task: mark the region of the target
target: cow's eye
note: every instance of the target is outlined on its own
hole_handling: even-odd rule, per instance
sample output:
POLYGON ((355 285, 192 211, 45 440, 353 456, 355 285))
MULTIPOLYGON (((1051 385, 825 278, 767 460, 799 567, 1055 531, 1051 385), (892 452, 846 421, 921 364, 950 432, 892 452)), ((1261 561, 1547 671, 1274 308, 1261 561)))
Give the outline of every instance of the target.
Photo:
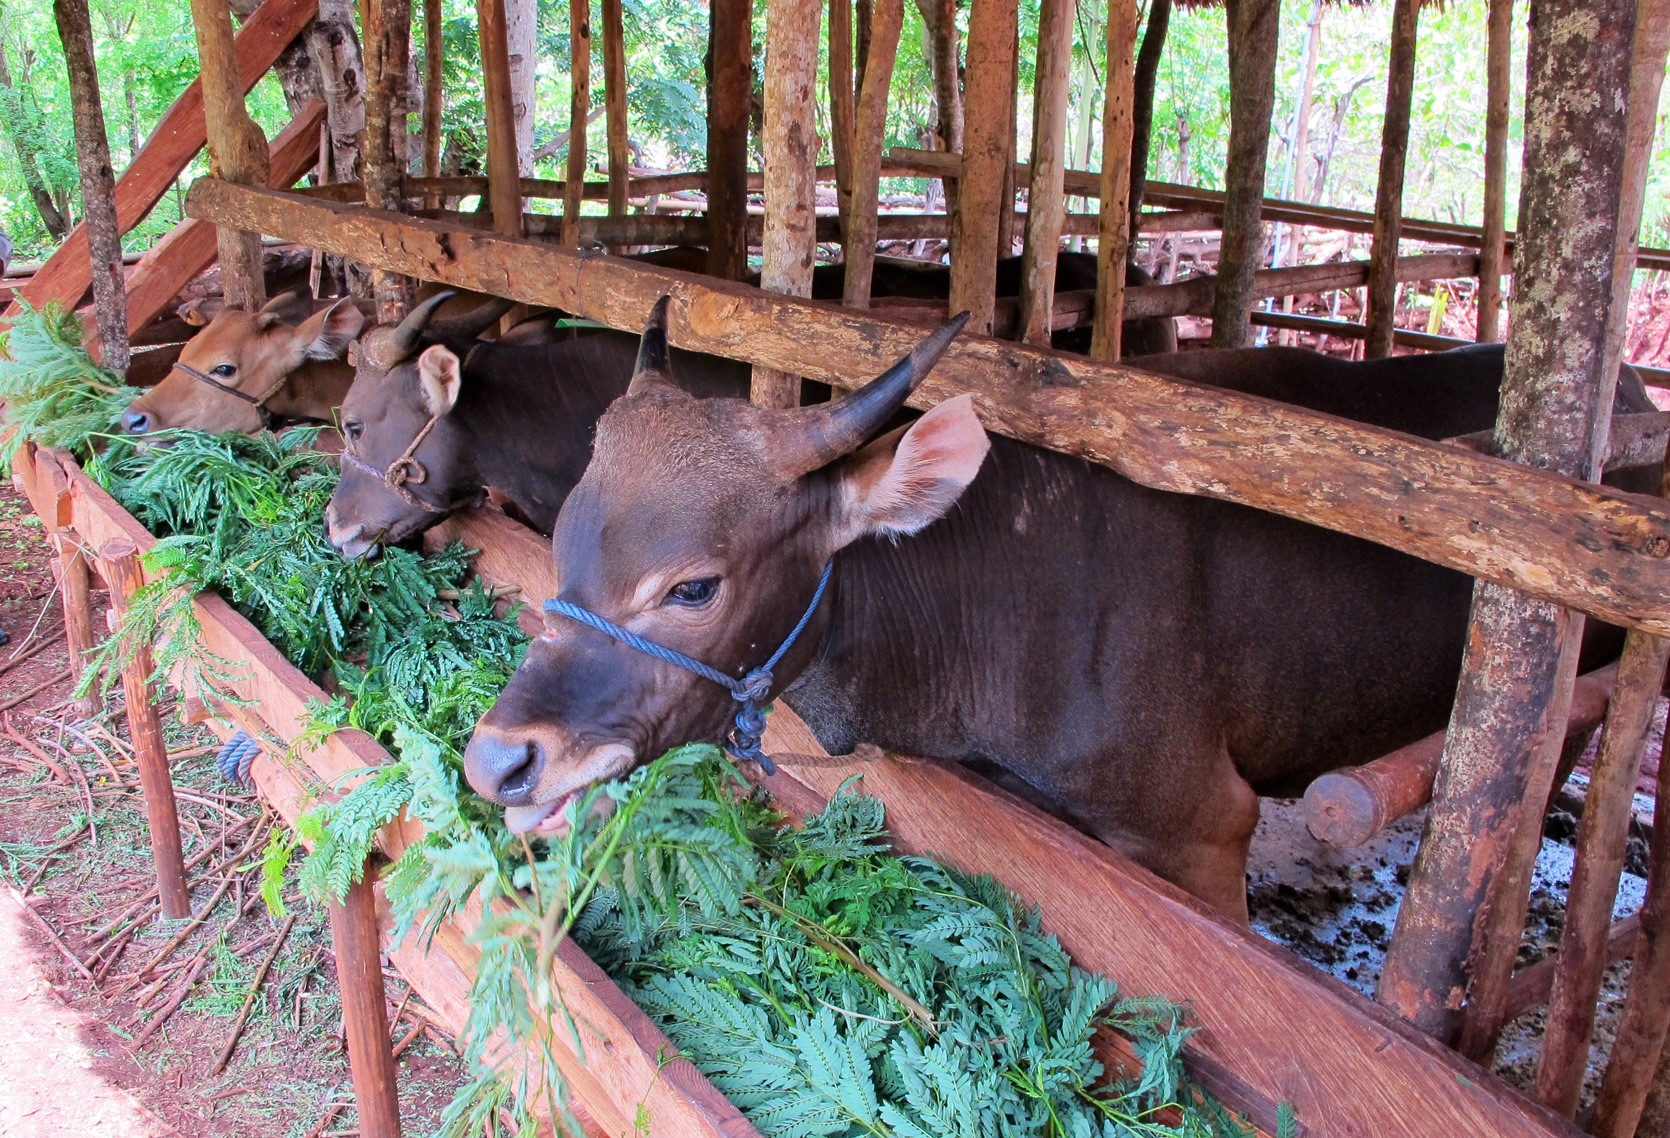
POLYGON ((346 421, 343 426, 343 433, 348 441, 354 442, 359 440, 363 432, 363 425, 357 421, 346 421))
POLYGON ((681 582, 673 587, 666 596, 665 603, 695 607, 707 604, 716 593, 719 583, 719 577, 709 577, 681 582))
POLYGON ((237 369, 234 365, 228 363, 219 365, 211 369, 210 374, 218 377, 225 378, 230 377, 236 373, 237 369))

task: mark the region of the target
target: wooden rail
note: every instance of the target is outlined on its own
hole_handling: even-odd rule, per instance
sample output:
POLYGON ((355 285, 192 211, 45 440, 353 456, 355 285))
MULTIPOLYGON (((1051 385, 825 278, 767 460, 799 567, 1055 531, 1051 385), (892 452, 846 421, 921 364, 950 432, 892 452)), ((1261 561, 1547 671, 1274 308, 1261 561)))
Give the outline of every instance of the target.
MULTIPOLYGON (((1215 496, 1350 534, 1625 625, 1670 634, 1670 512, 1660 503, 1248 396, 1201 388, 1132 369, 972 336, 959 339, 912 400, 927 407, 961 392, 974 392, 985 425, 1001 434, 1093 460, 1153 488, 1215 496)), ((720 354, 850 388, 913 347, 921 333, 907 324, 700 277, 399 216, 205 179, 193 186, 187 205, 192 215, 302 240, 332 252, 375 258, 399 271, 532 304, 557 307, 617 328, 636 329, 658 295, 674 295, 672 338, 679 347, 720 354)))

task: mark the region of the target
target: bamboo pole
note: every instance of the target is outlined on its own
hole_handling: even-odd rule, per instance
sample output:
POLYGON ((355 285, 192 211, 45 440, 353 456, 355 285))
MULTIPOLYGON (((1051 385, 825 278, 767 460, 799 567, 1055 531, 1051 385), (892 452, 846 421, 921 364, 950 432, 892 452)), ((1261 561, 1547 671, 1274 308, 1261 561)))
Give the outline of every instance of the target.
MULTIPOLYGON (((1521 820, 1534 832, 1551 787, 1560 745, 1551 724, 1565 721, 1560 695, 1569 691, 1578 622, 1565 608, 1483 582, 1475 590, 1472 627, 1432 807, 1379 986, 1378 999, 1441 1040, 1453 1034, 1472 959, 1472 997, 1487 1005, 1503 992, 1522 925, 1525 898, 1510 872, 1510 847, 1521 820)), ((1624 166, 1624 107, 1634 0, 1613 0, 1599 7, 1576 0, 1536 0, 1530 58, 1525 162, 1516 263, 1542 287, 1516 293, 1497 436, 1502 457, 1589 479, 1597 473, 1598 419, 1611 404, 1599 360, 1609 317, 1617 213, 1624 166), (1618 92, 1617 99, 1591 97, 1595 90, 1618 92), (1591 344, 1593 352, 1573 351, 1571 345, 1591 344)))
POLYGON ((1154 95, 1158 69, 1167 36, 1173 0, 1151 0, 1147 25, 1135 65, 1132 105, 1132 136, 1130 170, 1129 211, 1131 219, 1131 232, 1135 231, 1143 202, 1151 144, 1154 95))
POLYGON ((1261 211, 1272 112, 1280 10, 1279 0, 1226 0, 1230 57, 1230 128, 1217 288, 1213 309, 1212 347, 1244 347, 1250 336, 1251 287, 1254 273, 1261 267, 1265 243, 1261 211))
POLYGON ((1501 283, 1505 262, 1505 212, 1511 77, 1511 44, 1514 0, 1489 0, 1487 47, 1487 79, 1483 223, 1476 332, 1478 342, 1499 341, 1503 295, 1501 283))
MULTIPOLYGON (((810 297, 816 245, 815 183, 818 146, 814 118, 821 0, 768 0, 765 90, 765 118, 762 142, 764 162, 764 223, 760 288, 800 297, 810 297)), ((799 377, 756 365, 752 376, 752 400, 765 407, 791 407, 799 404, 799 377)))
POLYGON ((1055 274, 1065 210, 1066 127, 1076 6, 1075 0, 1043 0, 1040 11, 1034 93, 1034 118, 1031 161, 1032 183, 1028 198, 1020 296, 1022 342, 1046 347, 1050 343, 1055 274))
POLYGON ((424 0, 425 58, 425 89, 423 127, 423 176, 432 178, 439 177, 442 147, 442 126, 444 102, 443 79, 443 19, 442 0, 424 0))
MULTIPOLYGON (((362 162, 367 206, 399 212, 403 209, 407 143, 406 113, 411 14, 410 0, 365 0, 363 5, 366 126, 362 162)), ((373 268, 372 277, 378 321, 390 324, 402 319, 414 299, 414 283, 410 278, 373 268)))
POLYGON ((710 46, 711 68, 708 109, 708 222, 709 274, 727 279, 741 279, 747 271, 747 217, 749 110, 752 91, 752 0, 715 0, 711 9, 710 46))
MULTIPOLYGON (((148 645, 137 649, 121 672, 125 707, 143 792, 161 913, 165 920, 180 920, 191 916, 189 892, 186 884, 177 808, 160 721, 155 706, 155 693, 149 679, 155 668, 148 645)), ((135 547, 131 542, 111 541, 100 552, 110 583, 110 598, 118 620, 125 614, 134 593, 145 583, 135 547)))
POLYGON ((1011 94, 1007 81, 1018 28, 1018 0, 972 0, 968 40, 965 101, 965 140, 958 206, 952 217, 950 309, 971 312, 970 331, 989 334, 993 323, 996 269, 999 251, 998 213, 1013 210, 1013 198, 1004 203, 1005 166, 1011 169, 1008 135, 1012 135, 1012 116, 1005 127, 1011 94))
POLYGON ((586 169, 591 57, 590 0, 570 0, 571 98, 568 148, 561 242, 569 246, 579 245, 579 220, 586 169))
MULTIPOLYGON (((608 205, 610 217, 626 215, 630 170, 630 157, 627 114, 627 84, 622 0, 602 0, 602 17, 608 175, 608 205)), ((709 212, 714 213, 714 193, 721 183, 712 154, 712 129, 709 125, 710 157, 709 212)), ((710 76, 709 95, 710 120, 714 94, 710 76)), ((716 8, 712 17, 717 24, 718 12, 716 8)))
MULTIPOLYGON (((227 0, 192 0, 191 9, 200 60, 207 142, 212 175, 240 184, 265 186, 269 181, 267 140, 248 113, 238 75, 230 11, 227 0)), ((229 306, 255 310, 265 302, 260 233, 221 230, 217 233, 223 292, 229 306)))
POLYGON ((1091 357, 1111 361, 1120 358, 1125 301, 1125 271, 1132 234, 1132 213, 1128 207, 1135 174, 1135 81, 1133 55, 1138 14, 1136 0, 1110 0, 1107 31, 1107 87, 1103 113, 1103 137, 1096 305, 1091 348, 1091 357), (1121 159, 1131 154, 1130 163, 1121 159))
POLYGON ((360 1138, 400 1138, 401 1132, 396 1074, 389 1031, 376 911, 375 870, 368 866, 361 880, 350 886, 344 901, 328 905, 359 1129, 360 1138))
POLYGON ((1377 359, 1391 354, 1397 289, 1393 267, 1399 254, 1402 214, 1402 202, 1411 115, 1420 0, 1394 0, 1386 106, 1383 126, 1368 293, 1366 356, 1377 359))
MULTIPOLYGON (((104 366, 125 374, 131 361, 127 324, 120 227, 115 210, 115 184, 99 90, 92 29, 87 0, 54 0, 53 10, 65 56, 70 86, 76 158, 82 188, 83 224, 87 233, 99 357, 104 366)), ((232 52, 230 24, 226 29, 226 51, 232 52)), ((237 81, 235 64, 231 65, 231 79, 237 81)))
POLYGON ((875 0, 862 86, 858 94, 854 126, 851 196, 842 214, 845 267, 843 282, 843 304, 864 309, 869 304, 876 243, 877 211, 882 152, 885 139, 887 104, 903 20, 903 0, 875 0))
POLYGON ((482 58, 487 141, 488 197, 496 231, 514 236, 523 235, 521 180, 516 143, 507 22, 506 0, 477 0, 478 34, 482 58))

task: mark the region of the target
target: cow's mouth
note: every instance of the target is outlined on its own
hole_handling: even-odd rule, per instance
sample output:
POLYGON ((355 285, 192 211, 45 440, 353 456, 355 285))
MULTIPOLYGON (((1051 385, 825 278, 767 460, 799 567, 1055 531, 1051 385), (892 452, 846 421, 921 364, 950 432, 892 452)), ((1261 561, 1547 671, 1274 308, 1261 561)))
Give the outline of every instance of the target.
MULTIPOLYGON (((549 803, 505 808, 505 823, 512 833, 532 837, 565 837, 576 822, 572 809, 597 783, 591 783, 572 791, 549 803)), ((606 816, 612 813, 615 806, 614 799, 602 796, 593 804, 592 815, 606 816)))

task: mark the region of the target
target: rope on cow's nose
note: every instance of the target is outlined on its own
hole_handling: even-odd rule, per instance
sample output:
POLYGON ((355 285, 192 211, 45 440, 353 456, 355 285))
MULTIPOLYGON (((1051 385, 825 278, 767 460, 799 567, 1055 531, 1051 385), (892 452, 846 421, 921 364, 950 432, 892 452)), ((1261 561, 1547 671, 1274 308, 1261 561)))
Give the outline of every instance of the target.
POLYGON ((661 645, 608 620, 571 601, 554 598, 545 603, 544 610, 566 616, 647 655, 682 668, 725 688, 741 706, 736 713, 732 730, 725 742, 725 749, 734 759, 756 761, 767 775, 776 775, 776 765, 762 749, 765 716, 761 705, 769 694, 773 681, 773 671, 803 632, 822 601, 832 574, 832 561, 826 563, 811 601, 794 627, 766 663, 738 679, 681 652, 661 645))

